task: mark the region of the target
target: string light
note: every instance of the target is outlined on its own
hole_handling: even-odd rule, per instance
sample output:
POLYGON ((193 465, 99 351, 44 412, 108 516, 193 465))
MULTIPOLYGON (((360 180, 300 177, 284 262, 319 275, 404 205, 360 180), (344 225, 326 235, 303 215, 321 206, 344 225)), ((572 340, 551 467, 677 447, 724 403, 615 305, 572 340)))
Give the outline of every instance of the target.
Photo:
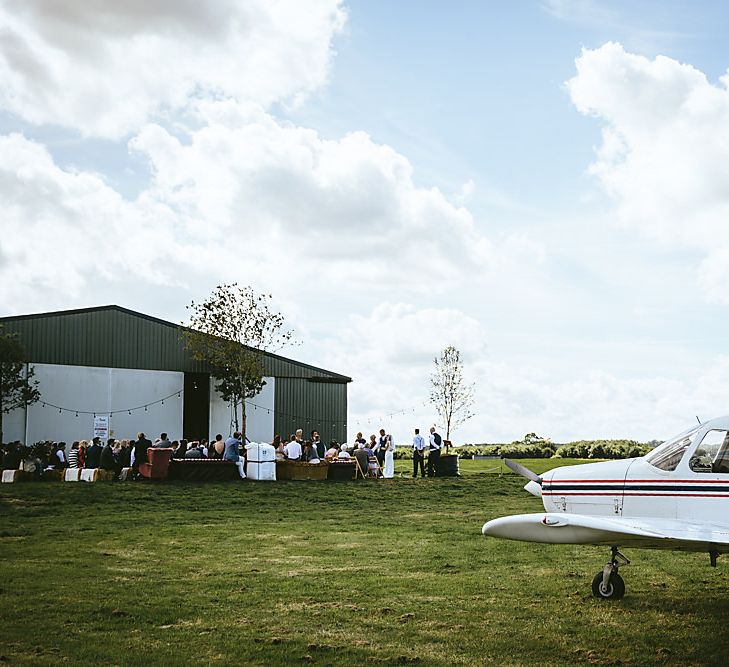
MULTIPOLYGON (((273 415, 280 418, 286 419, 294 424, 305 422, 307 426, 316 425, 331 422, 334 429, 340 424, 345 430, 348 423, 344 420, 333 420, 329 417, 314 417, 310 415, 306 415, 294 414, 277 410, 268 406, 262 405, 246 400, 244 402, 247 407, 251 407, 256 411, 260 409, 265 411, 267 415, 273 415)), ((149 407, 155 405, 164 405, 165 400, 169 399, 176 395, 179 398, 183 397, 184 389, 173 393, 158 400, 147 404, 116 410, 117 413, 126 411, 131 416, 133 412, 140 410, 149 411, 149 407)), ((89 414, 96 418, 98 414, 104 414, 93 411, 75 409, 54 405, 50 403, 42 402, 42 407, 51 407, 59 410, 59 414, 66 412, 72 413, 77 417, 84 414, 89 414)), ((387 416, 404 413, 406 411, 399 411, 387 416)), ((115 412, 110 412, 109 416, 112 417, 115 412)), ((367 422, 368 424, 372 421, 368 418, 367 422)))

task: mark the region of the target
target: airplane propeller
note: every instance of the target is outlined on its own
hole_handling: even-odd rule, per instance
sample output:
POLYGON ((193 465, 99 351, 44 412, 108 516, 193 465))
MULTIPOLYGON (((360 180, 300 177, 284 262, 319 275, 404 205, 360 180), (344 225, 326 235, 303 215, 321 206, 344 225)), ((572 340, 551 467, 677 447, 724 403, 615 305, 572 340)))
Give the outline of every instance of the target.
POLYGON ((542 478, 538 475, 524 466, 515 461, 505 458, 503 460, 506 466, 516 473, 537 484, 542 485, 542 478))

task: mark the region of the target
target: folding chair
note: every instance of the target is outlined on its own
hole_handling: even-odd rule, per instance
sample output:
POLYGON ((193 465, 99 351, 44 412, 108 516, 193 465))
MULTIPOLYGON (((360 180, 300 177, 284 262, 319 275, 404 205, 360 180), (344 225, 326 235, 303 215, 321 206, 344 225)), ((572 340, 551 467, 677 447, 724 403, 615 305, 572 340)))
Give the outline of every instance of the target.
POLYGON ((368 473, 370 477, 379 478, 383 477, 383 471, 378 460, 375 456, 370 456, 368 460, 368 473))
POLYGON ((361 466, 359 461, 356 457, 352 457, 352 461, 354 461, 355 465, 355 474, 353 479, 357 479, 361 477, 362 479, 366 479, 368 476, 368 471, 364 471, 361 466))

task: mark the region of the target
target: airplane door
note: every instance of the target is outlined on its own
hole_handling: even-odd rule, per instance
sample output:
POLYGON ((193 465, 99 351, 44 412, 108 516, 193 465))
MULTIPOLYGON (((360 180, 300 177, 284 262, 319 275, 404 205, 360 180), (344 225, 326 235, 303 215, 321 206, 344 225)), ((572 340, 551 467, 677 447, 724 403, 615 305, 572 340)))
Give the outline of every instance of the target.
POLYGON ((643 517, 648 516, 673 519, 677 518, 677 506, 676 497, 669 490, 676 473, 658 468, 643 459, 635 459, 627 470, 623 503, 623 515, 627 517, 643 517))
POLYGON ((714 428, 706 431, 694 450, 690 452, 677 471, 682 479, 677 480, 678 518, 689 521, 725 522, 729 508, 729 428, 714 428))

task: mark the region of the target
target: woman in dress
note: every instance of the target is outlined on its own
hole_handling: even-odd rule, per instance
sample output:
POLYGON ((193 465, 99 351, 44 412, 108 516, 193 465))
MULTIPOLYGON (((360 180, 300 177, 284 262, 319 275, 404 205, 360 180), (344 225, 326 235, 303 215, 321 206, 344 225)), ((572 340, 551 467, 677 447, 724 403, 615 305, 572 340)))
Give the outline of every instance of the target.
POLYGON ((275 457, 277 461, 282 461, 285 459, 284 442, 282 442, 281 436, 277 434, 271 443, 275 450, 275 457))
POLYGON ((394 454, 395 446, 391 435, 389 434, 385 436, 385 453, 383 473, 383 477, 389 479, 394 478, 394 454))
POLYGON ((82 440, 79 442, 78 453, 78 468, 85 468, 86 460, 86 451, 88 444, 88 440, 82 440))

